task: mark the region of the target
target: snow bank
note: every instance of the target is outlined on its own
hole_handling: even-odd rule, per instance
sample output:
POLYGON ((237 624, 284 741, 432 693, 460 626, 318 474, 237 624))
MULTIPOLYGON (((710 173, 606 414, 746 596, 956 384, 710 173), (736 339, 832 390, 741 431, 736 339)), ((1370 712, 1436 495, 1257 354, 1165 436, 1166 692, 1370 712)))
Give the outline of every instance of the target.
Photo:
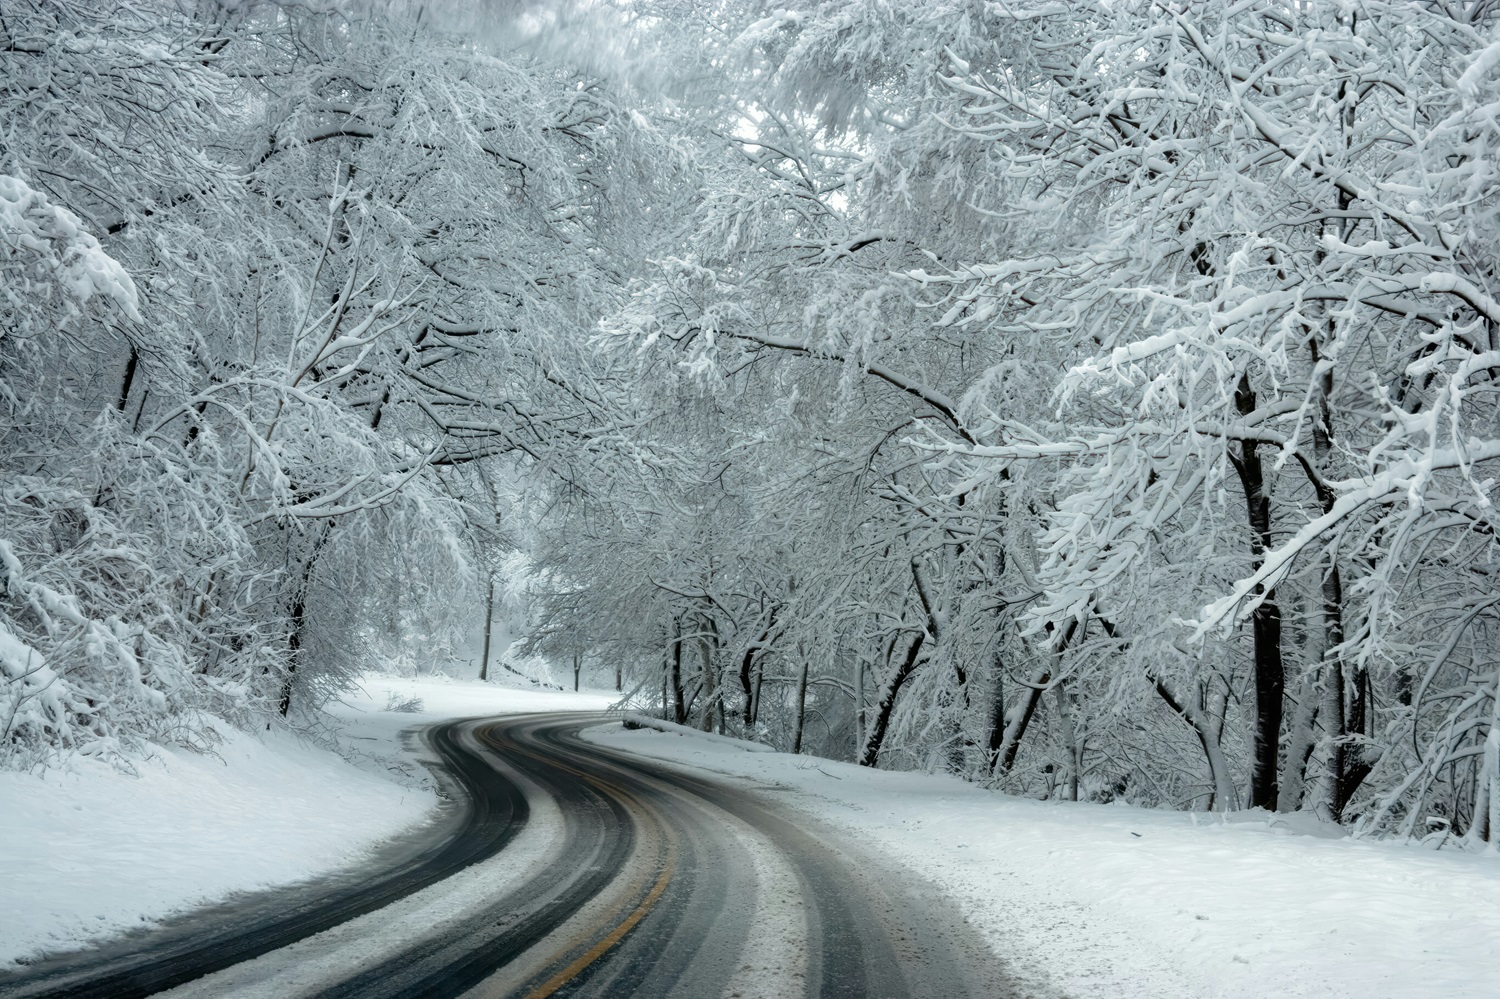
POLYGON ((38 952, 70 950, 237 892, 290 883, 354 864, 376 844, 426 819, 438 802, 429 781, 403 745, 402 731, 450 717, 553 710, 592 710, 607 706, 615 695, 531 690, 437 678, 404 679, 370 676, 356 695, 334 708, 352 761, 283 733, 246 734, 221 725, 222 742, 211 755, 160 748, 130 776, 86 757, 73 757, 66 770, 32 774, 0 771, 0 970, 38 952), (393 692, 399 700, 422 699, 422 712, 385 711, 393 692))
POLYGON ((1500 863, 1495 857, 1297 833, 1277 817, 1255 812, 1223 819, 1117 806, 1032 801, 999 795, 947 776, 876 771, 812 757, 746 752, 690 732, 628 731, 613 725, 588 730, 597 743, 777 788, 775 798, 852 833, 910 867, 954 899, 965 915, 1037 990, 1083 999, 1323 997, 1487 999, 1500 993, 1500 863))
POLYGON ((770 746, 741 739, 704 732, 628 709, 620 714, 621 721, 626 728, 647 728, 667 734, 691 735, 702 741, 715 744, 735 752, 776 752, 770 746))
POLYGON ((166 748, 139 764, 135 778, 84 757, 73 757, 67 771, 42 774, 0 773, 0 842, 4 843, 6 875, 0 882, 0 963, 42 950, 65 950, 233 892, 304 878, 354 861, 366 846, 420 820, 435 803, 434 797, 353 767, 334 753, 301 744, 289 734, 267 733, 263 739, 224 728, 224 740, 210 756, 166 748))

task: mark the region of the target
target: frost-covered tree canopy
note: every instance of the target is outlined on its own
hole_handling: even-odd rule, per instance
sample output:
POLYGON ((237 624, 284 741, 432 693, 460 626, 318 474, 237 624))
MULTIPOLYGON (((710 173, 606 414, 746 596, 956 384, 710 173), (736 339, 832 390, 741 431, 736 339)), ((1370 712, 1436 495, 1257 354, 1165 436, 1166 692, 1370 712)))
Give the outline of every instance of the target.
POLYGON ((1500 552, 1495 537, 1500 438, 1500 5, 1485 0, 1211 4, 820 0, 415 6, 347 0, 115 4, 26 0, 5 4, 0 51, 0 464, 0 714, 9 764, 69 751, 129 755, 142 739, 194 739, 205 713, 252 725, 315 706, 363 667, 427 643, 438 656, 472 626, 505 550, 521 544, 534 567, 529 653, 580 660, 677 721, 874 766, 941 768, 1018 793, 1186 808, 1307 810, 1365 832, 1484 842, 1500 839, 1500 552))

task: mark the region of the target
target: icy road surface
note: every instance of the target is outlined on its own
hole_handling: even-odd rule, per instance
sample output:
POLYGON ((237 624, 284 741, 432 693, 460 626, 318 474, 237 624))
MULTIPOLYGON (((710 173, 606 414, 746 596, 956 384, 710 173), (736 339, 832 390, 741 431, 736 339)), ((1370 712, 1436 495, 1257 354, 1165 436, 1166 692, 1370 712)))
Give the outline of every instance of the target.
POLYGON ((548 996, 756 997, 1002 997, 1018 995, 992 952, 942 898, 887 863, 850 846, 842 838, 722 782, 690 776, 579 740, 578 730, 599 724, 598 716, 572 714, 456 722, 431 729, 428 742, 471 803, 425 850, 414 842, 370 864, 358 879, 332 881, 256 898, 90 954, 38 965, 0 989, 16 997, 107 996, 247 997, 548 996))

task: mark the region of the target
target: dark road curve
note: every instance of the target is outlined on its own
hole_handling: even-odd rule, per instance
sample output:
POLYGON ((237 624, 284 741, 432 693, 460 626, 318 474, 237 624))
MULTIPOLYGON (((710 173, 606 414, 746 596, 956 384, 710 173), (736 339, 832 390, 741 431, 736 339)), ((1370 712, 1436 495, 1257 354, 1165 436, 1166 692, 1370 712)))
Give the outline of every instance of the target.
POLYGON ((0 998, 15 999, 134 999, 158 993, 284 946, 390 904, 502 850, 525 824, 529 805, 517 786, 458 743, 459 721, 428 728, 422 737, 443 763, 439 774, 456 805, 435 826, 422 828, 411 840, 388 845, 361 872, 244 898, 195 911, 160 928, 127 935, 100 948, 39 961, 20 974, 0 975, 0 998))
POLYGON ((107 950, 38 965, 19 977, 0 978, 0 996, 138 996, 188 983, 180 995, 218 997, 298 962, 300 950, 273 951, 348 919, 376 910, 449 876, 455 890, 508 856, 500 852, 533 820, 532 841, 546 832, 547 857, 440 929, 402 922, 399 945, 287 993, 324 999, 625 997, 822 996, 846 999, 953 999, 1015 995, 1003 968, 965 924, 909 878, 731 785, 693 776, 582 741, 577 732, 604 720, 597 714, 523 716, 452 723, 429 730, 425 737, 468 800, 459 817, 424 835, 433 843, 398 846, 359 883, 333 881, 256 898, 118 943, 107 950), (235 964, 257 956, 271 969, 236 978, 235 964))

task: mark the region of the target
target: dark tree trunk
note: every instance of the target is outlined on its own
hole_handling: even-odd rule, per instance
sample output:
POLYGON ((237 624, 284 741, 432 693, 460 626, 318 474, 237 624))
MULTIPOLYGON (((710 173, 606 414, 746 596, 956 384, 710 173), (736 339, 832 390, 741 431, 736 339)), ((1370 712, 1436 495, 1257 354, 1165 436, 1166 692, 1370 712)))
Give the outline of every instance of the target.
MULTIPOLYGON (((1325 699, 1335 739, 1330 761, 1333 798, 1331 804, 1333 820, 1342 821, 1346 808, 1372 768, 1352 741, 1351 736, 1366 735, 1369 678, 1366 670, 1354 670, 1352 692, 1347 681, 1342 654, 1336 652, 1326 666, 1329 689, 1325 699)), ((1325 568, 1323 585, 1325 625, 1330 652, 1344 641, 1341 580, 1335 564, 1325 568)), ((1331 551, 1328 558, 1332 564, 1334 557, 1331 551)))
POLYGON ((673 697, 674 721, 678 724, 685 724, 687 716, 687 707, 685 703, 681 669, 682 659, 681 620, 675 620, 673 638, 671 650, 670 678, 673 697))
POLYGON ((494 593, 494 583, 492 577, 488 580, 485 624, 481 668, 479 676, 480 681, 487 681, 491 642, 494 593))
POLYGON ((739 666, 738 677, 743 699, 743 728, 747 731, 756 724, 759 705, 759 671, 756 667, 758 656, 764 652, 775 624, 775 613, 773 610, 757 639, 746 647, 739 666))
POLYGON ((126 408, 138 368, 139 356, 134 344, 130 344, 128 359, 122 380, 121 388, 116 408, 122 415, 126 408))
MULTIPOLYGON (((1044 667, 1034 670, 1026 686, 1023 703, 1019 713, 1004 712, 997 706, 994 710, 1000 712, 998 717, 992 717, 990 739, 992 772, 999 774, 1007 773, 1012 769, 1022 741, 1032 719, 1045 687, 1051 681, 1052 667, 1044 667)), ((1079 623, 1076 619, 1069 622, 1052 656, 1058 661, 1078 631, 1079 623)), ((1110 635, 1114 635, 1114 627, 1106 621, 1102 625, 1110 635)), ((1049 635, 1054 629, 1049 623, 1047 629, 1049 635)))
POLYGON ((757 723, 762 702, 762 692, 764 677, 764 663, 762 659, 757 659, 754 670, 754 678, 752 688, 751 709, 750 713, 751 719, 751 724, 757 723))
POLYGON ((1050 671, 1044 669, 1034 676, 1026 691, 1023 708, 1014 728, 1014 732, 1003 738, 1003 751, 998 762, 998 772, 1007 774, 1013 767, 1021 743, 1033 717, 1045 686, 1051 679, 1050 671))
POLYGON ((1060 680, 1053 688, 1064 745, 1068 753, 1069 765, 1067 784, 1067 800, 1078 801, 1085 750, 1083 739, 1074 720, 1077 713, 1077 706, 1065 682, 1060 680))
MULTIPOLYGON (((1253 660, 1253 686, 1255 696, 1250 806, 1275 811, 1278 799, 1279 742, 1282 723, 1285 677, 1282 653, 1282 619, 1274 591, 1256 587, 1255 595, 1262 599, 1252 614, 1253 660)), ((1251 531, 1251 548, 1258 569, 1272 543, 1270 503, 1257 441, 1239 441, 1237 455, 1231 449, 1231 458, 1241 481, 1247 505, 1247 517, 1251 531)), ((1235 395, 1236 407, 1240 414, 1247 415, 1255 411, 1257 400, 1246 373, 1240 377, 1235 395)))
MULTIPOLYGON (((1005 740, 1007 715, 1004 685, 1005 663, 1005 636, 1014 619, 1009 601, 997 601, 993 651, 990 669, 993 679, 986 738, 987 760, 991 774, 995 771, 1001 759, 1005 740)), ((1004 546, 997 546, 993 556, 993 574, 998 586, 1006 571, 1007 559, 1004 546)), ((1004 515, 1005 507, 1003 492, 999 512, 1004 515)), ((1003 478, 1009 480, 1007 468, 1003 473, 1003 478)))
MULTIPOLYGON (((1325 722, 1334 739, 1329 761, 1331 790, 1330 808, 1334 821, 1342 821, 1345 808, 1372 768, 1353 749, 1349 736, 1366 734, 1369 678, 1365 669, 1355 669, 1351 699, 1342 646, 1346 638, 1343 612, 1344 598, 1341 574, 1336 553, 1331 547, 1323 555, 1321 589, 1324 636, 1325 722)), ((1323 366, 1318 336, 1309 336, 1310 358, 1318 375, 1315 383, 1317 408, 1311 431, 1314 465, 1307 470, 1324 514, 1332 511, 1336 498, 1326 481, 1332 462, 1332 419, 1330 399, 1333 388, 1332 366, 1323 366)), ((1334 333, 1331 319, 1325 334, 1331 338, 1334 333)))
POLYGON ((330 520, 324 523, 299 576, 289 609, 291 627, 288 639, 289 663, 282 679, 278 707, 283 718, 289 714, 296 671, 299 667, 304 644, 303 637, 306 620, 306 602, 312 576, 319 557, 333 530, 334 522, 330 520))
POLYGON ((864 766, 876 767, 895 703, 902 687, 915 670, 927 635, 923 630, 914 637, 902 661, 885 681, 875 707, 875 712, 859 763, 864 766))
POLYGON ((302 631, 306 604, 304 595, 296 596, 290 609, 292 627, 288 640, 289 660, 281 681, 278 704, 279 712, 283 717, 288 716, 292 699, 293 686, 302 651, 302 631))
POLYGON ((140 424, 143 418, 149 395, 149 385, 143 389, 136 413, 132 421, 132 433, 138 433, 140 428, 140 424))
POLYGON ((913 640, 901 664, 884 682, 876 707, 876 716, 871 726, 859 763, 865 766, 876 767, 895 704, 901 689, 914 672, 920 661, 920 654, 929 636, 935 642, 939 639, 938 624, 932 597, 918 562, 914 559, 910 564, 913 587, 923 611, 925 628, 913 640))
MULTIPOLYGON (((1356 666, 1351 679, 1345 677, 1343 591, 1336 551, 1331 545, 1326 552, 1322 585, 1326 634, 1325 658, 1331 689, 1327 701, 1335 728, 1331 766, 1333 819, 1341 822, 1348 804, 1373 767, 1352 744, 1350 735, 1366 736, 1370 682, 1366 669, 1356 666), (1346 690, 1349 679, 1353 680, 1353 692, 1346 690)), ((1311 428, 1317 474, 1312 478, 1324 513, 1332 511, 1335 499, 1326 482, 1332 470, 1333 434, 1331 397, 1334 389, 1334 369, 1331 358, 1325 357, 1325 345, 1337 342, 1336 319, 1330 315, 1321 327, 1322 343, 1316 330, 1309 337, 1309 349, 1315 377, 1317 412, 1311 428)), ((1348 214, 1355 200, 1348 191, 1335 187, 1334 195, 1339 214, 1324 223, 1329 235, 1348 240, 1353 225, 1348 214)), ((1356 109, 1348 80, 1342 80, 1338 89, 1345 156, 1352 149, 1356 109)))
POLYGON ((754 710, 755 706, 752 685, 752 672, 755 650, 753 646, 746 649, 741 661, 738 676, 743 698, 743 727, 747 730, 755 724, 754 710))
POLYGON ((705 697, 700 725, 701 731, 710 732, 713 728, 715 706, 722 698, 715 669, 713 649, 707 637, 700 637, 698 641, 705 697))
POLYGON ((792 750, 792 754, 800 754, 802 750, 805 718, 806 699, 809 671, 809 667, 806 657, 802 656, 802 660, 797 687, 796 700, 796 710, 794 722, 794 732, 792 750))
POLYGON ((987 745, 989 762, 992 770, 997 762, 1003 742, 1005 729, 1006 707, 1004 688, 1004 661, 1001 651, 1001 641, 997 634, 995 651, 991 661, 991 671, 994 678, 989 712, 987 745))

